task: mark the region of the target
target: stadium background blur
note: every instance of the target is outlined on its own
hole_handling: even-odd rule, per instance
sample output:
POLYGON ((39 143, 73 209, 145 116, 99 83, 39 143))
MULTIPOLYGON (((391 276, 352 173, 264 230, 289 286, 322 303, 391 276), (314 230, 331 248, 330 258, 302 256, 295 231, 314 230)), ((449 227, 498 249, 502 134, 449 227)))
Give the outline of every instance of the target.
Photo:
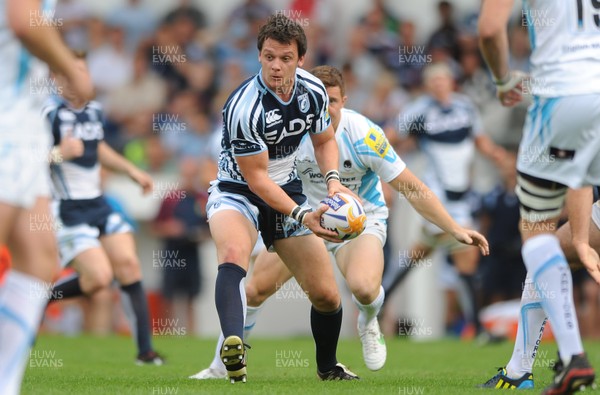
MULTIPOLYGON (((214 303, 215 251, 204 229, 191 229, 199 241, 202 291, 194 304, 192 322, 186 321, 186 308, 179 306, 177 315, 166 315, 161 291, 163 271, 183 269, 188 263, 185 257, 169 255, 162 248, 161 236, 183 232, 176 225, 163 227, 155 221, 164 200, 176 201, 190 194, 197 198, 196 213, 203 216, 206 188, 215 175, 221 129, 221 109, 230 92, 246 78, 258 72, 256 37, 258 28, 270 13, 280 12, 302 24, 308 36, 308 51, 304 69, 326 63, 343 69, 349 107, 364 114, 383 127, 401 156, 417 174, 427 164, 418 152, 397 135, 398 115, 407 103, 422 93, 421 72, 429 63, 446 61, 455 73, 457 90, 469 96, 481 111, 485 132, 497 143, 512 151, 519 143, 527 102, 513 109, 501 108, 477 47, 477 22, 478 0, 457 0, 449 3, 451 12, 443 18, 445 7, 436 0, 405 2, 378 0, 251 0, 189 1, 133 0, 125 1, 59 0, 54 18, 70 47, 87 51, 90 71, 106 116, 105 139, 114 148, 155 177, 155 191, 144 198, 133 183, 122 177, 105 173, 105 188, 113 203, 120 207, 136 226, 136 237, 155 328, 167 327, 178 329, 178 334, 217 336, 219 328, 214 303)), ((514 163, 508 161, 500 170, 479 157, 474 168, 473 212, 492 243, 492 258, 480 261, 481 297, 486 303, 517 298, 517 302, 498 305, 484 316, 508 316, 502 322, 515 325, 520 288, 508 295, 500 295, 507 278, 524 275, 519 253, 520 241, 516 225, 493 219, 514 214, 517 207, 511 189, 514 182, 514 163), (510 263, 494 256, 494 244, 517 246, 503 255, 510 263), (494 203, 500 195, 507 203, 501 212, 494 203)), ((429 258, 417 259, 418 267, 388 300, 383 327, 385 335, 411 335, 419 339, 435 339, 449 334, 468 336, 458 304, 461 293, 458 278, 442 253, 429 258)), ((126 330, 114 292, 104 292, 85 302, 64 301, 50 308, 43 330, 73 334, 84 331, 100 334, 126 330)), ((296 283, 284 285, 267 305, 255 329, 254 336, 309 335, 308 300, 296 283)), ((392 194, 387 275, 395 271, 418 234, 421 220, 405 201, 392 194)), ((580 320, 583 335, 598 337, 598 286, 582 278, 578 291, 586 320, 580 320)), ((529 48, 526 25, 517 7, 510 30, 512 68, 527 71, 529 48)), ((342 336, 355 336, 356 311, 343 281, 339 281, 345 309, 342 336)), ((495 328, 504 333, 512 329, 495 328)))

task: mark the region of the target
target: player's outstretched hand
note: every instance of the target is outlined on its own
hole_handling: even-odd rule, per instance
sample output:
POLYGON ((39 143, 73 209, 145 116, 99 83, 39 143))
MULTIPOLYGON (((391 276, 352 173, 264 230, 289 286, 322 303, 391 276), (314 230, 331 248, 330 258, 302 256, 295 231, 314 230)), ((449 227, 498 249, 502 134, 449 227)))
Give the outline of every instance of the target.
POLYGON ((321 223, 321 215, 327 211, 328 207, 323 205, 316 210, 309 213, 305 216, 303 221, 303 225, 310 229, 314 234, 328 241, 341 244, 342 240, 338 239, 336 233, 327 229, 323 228, 320 223, 321 223))
POLYGON ((68 132, 62 137, 59 145, 59 149, 62 160, 69 160, 80 157, 84 154, 84 145, 82 139, 74 138, 70 132, 68 132))
POLYGON ((142 187, 143 193, 145 195, 149 193, 153 190, 153 180, 149 174, 137 168, 134 168, 129 171, 129 177, 142 187))
POLYGON ((478 246, 483 256, 489 255, 489 245, 487 240, 484 236, 477 232, 473 230, 462 228, 453 234, 453 237, 460 242, 464 244, 478 246))
POLYGON ((600 284, 600 258, 597 252, 587 243, 574 243, 573 246, 577 253, 578 257, 589 273, 598 284, 600 284))
POLYGON ((510 71, 505 82, 496 85, 497 89, 497 95, 502 105, 506 107, 512 107, 522 101, 523 97, 523 81, 528 78, 528 75, 520 71, 510 71))

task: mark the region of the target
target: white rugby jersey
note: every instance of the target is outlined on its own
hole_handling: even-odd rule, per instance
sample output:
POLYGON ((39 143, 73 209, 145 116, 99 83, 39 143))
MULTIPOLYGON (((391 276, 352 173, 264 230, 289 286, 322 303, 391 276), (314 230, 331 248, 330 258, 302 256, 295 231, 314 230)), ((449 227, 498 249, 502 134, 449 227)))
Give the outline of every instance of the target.
MULTIPOLYGON (((48 94, 48 89, 48 70, 45 64, 30 54, 15 36, 10 27, 7 18, 7 0, 0 0, 0 58, 2 62, 0 77, 0 134, 5 133, 16 135, 24 133, 42 135, 47 133, 39 116, 39 112, 48 94)), ((54 6, 54 1, 42 1, 42 6, 39 12, 30 16, 30 23, 50 23, 42 21, 44 16, 50 16, 54 6)))
POLYGON ((422 97, 406 107, 405 111, 399 115, 399 131, 405 136, 409 134, 416 137, 423 152, 428 156, 429 162, 427 179, 439 182, 444 190, 459 193, 466 192, 470 186, 470 172, 475 153, 474 137, 482 132, 482 122, 479 114, 475 106, 467 96, 460 94, 452 94, 450 106, 445 107, 428 95, 422 97))
POLYGON ((531 58, 531 81, 526 83, 533 94, 545 97, 552 97, 596 93, 600 93, 600 2, 593 0, 523 0, 523 14, 527 23, 532 51, 531 58))
MULTIPOLYGON (((351 110, 342 109, 340 123, 337 128, 335 135, 339 151, 339 170, 342 183, 362 199, 364 208, 367 213, 383 213, 386 217, 388 211, 385 202, 380 181, 389 182, 395 178, 407 167, 390 145, 381 128, 364 116, 351 110)), ((307 135, 302 142, 298 154, 297 169, 303 185, 303 192, 307 197, 311 207, 316 208, 320 206, 320 201, 327 197, 327 189, 324 178, 317 164, 312 143, 307 135)))
POLYGON ((306 71, 298 68, 296 73, 294 93, 288 102, 284 102, 262 82, 261 72, 244 82, 228 99, 223 110, 223 133, 219 163, 218 180, 246 184, 235 160, 235 156, 255 155, 268 150, 269 157, 268 172, 271 179, 279 185, 283 185, 297 178, 295 163, 298 146, 306 133, 321 133, 330 125, 331 121, 327 110, 329 98, 321 81, 306 71))
POLYGON ((43 116, 49 120, 55 145, 59 145, 62 138, 68 135, 83 141, 84 149, 83 156, 51 165, 51 176, 54 198, 62 200, 70 200, 91 199, 101 196, 102 192, 100 186, 100 165, 98 159, 98 145, 104 138, 102 105, 95 101, 90 102, 80 110, 72 110, 63 100, 55 99, 49 99, 43 109, 43 116))

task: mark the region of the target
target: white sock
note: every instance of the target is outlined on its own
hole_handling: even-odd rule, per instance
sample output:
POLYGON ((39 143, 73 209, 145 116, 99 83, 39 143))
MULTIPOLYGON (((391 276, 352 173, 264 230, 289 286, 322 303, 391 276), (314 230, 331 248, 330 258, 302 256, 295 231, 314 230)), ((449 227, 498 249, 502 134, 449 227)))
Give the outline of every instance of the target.
POLYGON ((541 304, 540 293, 535 290, 535 286, 529 274, 528 274, 525 280, 521 299, 520 312, 518 320, 518 325, 517 334, 512 355, 510 360, 506 367, 508 377, 515 379, 521 378, 524 374, 532 372, 534 360, 542 337, 547 318, 541 304))
POLYGON ((261 310, 263 305, 255 307, 251 306, 247 306, 246 311, 244 331, 244 339, 248 338, 257 321, 258 314, 261 310))
POLYGON ((220 356, 221 347, 224 340, 224 337, 222 332, 221 332, 218 340, 216 346, 214 357, 210 365, 210 368, 216 370, 220 371, 224 371, 227 369, 226 368, 221 359, 220 356))
POLYGON ((15 395, 19 394, 22 379, 32 344, 38 329, 42 315, 49 297, 52 284, 46 283, 35 277, 11 269, 6 276, 4 285, 0 288, 0 394, 7 395, 15 395))
POLYGON ((352 299, 358 308, 359 310, 358 323, 358 327, 359 331, 365 330, 363 329, 370 324, 372 320, 376 318, 382 306, 385 299, 385 294, 384 290, 382 286, 380 286, 380 290, 378 296, 370 304, 364 305, 359 302, 353 294, 352 299))
POLYGON ((557 342, 561 358, 568 363, 573 355, 581 354, 583 350, 573 298, 573 289, 571 273, 557 237, 553 235, 543 234, 532 238, 526 241, 522 248, 522 255, 528 270, 532 277, 537 290, 540 295, 542 306, 551 323, 553 332, 557 342))

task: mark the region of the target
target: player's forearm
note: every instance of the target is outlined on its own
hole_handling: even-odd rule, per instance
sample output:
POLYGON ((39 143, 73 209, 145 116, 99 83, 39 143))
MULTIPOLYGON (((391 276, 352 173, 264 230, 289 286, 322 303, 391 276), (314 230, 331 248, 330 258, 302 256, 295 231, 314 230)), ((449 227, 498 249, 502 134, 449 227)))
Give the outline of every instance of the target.
POLYGON ((389 184, 403 195, 411 205, 422 217, 436 225, 446 232, 453 235, 458 231, 459 226, 451 217, 435 194, 407 168, 389 184))
POLYGON ((48 64, 52 71, 70 77, 73 75, 74 56, 63 42, 59 34, 49 21, 42 23, 41 19, 43 16, 41 9, 39 0, 9 0, 7 6, 8 21, 16 37, 20 40, 30 53, 48 64))
POLYGON ((591 204, 593 200, 593 194, 591 186, 575 190, 569 189, 567 195, 567 203, 568 214, 572 235, 572 244, 583 243, 589 244, 589 232, 591 212, 592 209, 591 204))
POLYGON ((137 168, 130 162, 111 148, 106 142, 103 141, 98 144, 98 159, 101 165, 113 171, 123 173, 128 175, 137 168))
POLYGON ((512 7, 513 0, 484 0, 481 10, 479 21, 479 43, 482 54, 493 75, 494 79, 499 81, 508 76, 509 68, 509 49, 507 31, 507 24, 512 7))

